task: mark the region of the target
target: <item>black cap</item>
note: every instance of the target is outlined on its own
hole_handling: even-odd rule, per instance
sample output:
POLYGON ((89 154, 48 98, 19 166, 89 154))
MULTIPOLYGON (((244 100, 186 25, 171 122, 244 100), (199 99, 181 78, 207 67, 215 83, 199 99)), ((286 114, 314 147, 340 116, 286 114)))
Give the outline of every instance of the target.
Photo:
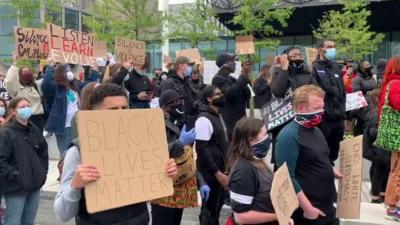
POLYGON ((236 59, 236 55, 231 53, 225 53, 218 55, 216 61, 216 65, 220 68, 221 67, 227 62, 230 60, 234 60, 236 59))
POLYGON ((174 100, 182 98, 177 91, 170 89, 165 91, 161 94, 161 95, 159 99, 159 104, 161 108, 169 103, 173 102, 174 100))

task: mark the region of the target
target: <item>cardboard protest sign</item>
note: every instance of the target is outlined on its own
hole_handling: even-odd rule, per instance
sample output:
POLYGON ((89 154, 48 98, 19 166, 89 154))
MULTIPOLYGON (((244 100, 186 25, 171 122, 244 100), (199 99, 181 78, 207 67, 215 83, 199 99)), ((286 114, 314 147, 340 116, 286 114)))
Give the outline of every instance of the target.
POLYGON ((185 49, 177 51, 176 52, 176 58, 180 56, 184 56, 189 58, 189 59, 193 61, 197 64, 201 64, 202 62, 202 58, 197 48, 192 48, 194 49, 185 49))
POLYGON ((81 65, 91 65, 95 64, 96 60, 95 51, 94 52, 95 45, 94 36, 91 34, 72 30, 65 28, 63 28, 53 24, 48 24, 49 39, 50 51, 49 57, 55 62, 76 64, 81 65))
POLYGON ((340 163, 340 172, 342 173, 343 177, 339 179, 336 216, 339 218, 350 219, 360 219, 360 209, 362 181, 362 165, 363 161, 362 154, 362 135, 341 142, 340 145, 339 157, 340 163))
POLYGON ((253 54, 255 53, 254 43, 254 39, 252 35, 247 35, 249 36, 236 36, 236 54, 240 55, 253 54))
MULTIPOLYGON (((207 61, 203 61, 203 69, 204 67, 203 79, 205 84, 211 84, 212 82, 213 77, 216 75, 220 68, 216 65, 216 61, 209 61, 205 60, 207 61)), ((234 73, 230 75, 236 78, 236 80, 239 76, 241 71, 241 62, 239 61, 235 61, 236 65, 235 73, 234 73)))
POLYGON ((266 124, 268 130, 271 130, 291 120, 295 115, 291 101, 292 101, 292 96, 291 98, 292 93, 290 89, 286 94, 284 98, 280 98, 274 97, 262 107, 260 111, 263 118, 266 124))
POLYGON ((106 42, 102 41, 95 40, 94 45, 94 56, 97 58, 106 58, 108 55, 107 45, 106 42))
POLYGON ((49 53, 48 36, 47 31, 39 29, 32 28, 14 27, 15 40, 16 46, 15 53, 17 54, 17 58, 22 59, 47 59, 49 53))
POLYGON ((317 49, 313 48, 306 48, 306 53, 307 63, 311 65, 314 60, 315 62, 316 57, 317 59, 318 53, 317 49))
POLYGON ((284 163, 274 174, 274 178, 272 183, 271 194, 271 200, 280 225, 285 225, 289 224, 289 221, 293 213, 299 206, 299 202, 292 183, 286 163, 284 163))
POLYGON ((366 100, 361 90, 357 92, 351 93, 346 95, 346 111, 349 111, 365 107, 368 105, 366 100))
POLYGON ((169 158, 168 147, 163 112, 159 109, 144 109, 142 110, 114 110, 80 111, 77 116, 78 126, 78 131, 80 142, 80 152, 83 163, 94 165, 100 170, 101 178, 96 182, 91 183, 85 187, 85 195, 88 212, 92 213, 146 201, 172 195, 174 190, 172 180, 165 175, 165 169, 166 163, 169 158))
POLYGON ((7 90, 7 86, 5 82, 4 81, 0 81, 0 97, 6 100, 7 101, 11 100, 11 97, 8 91, 7 90))
POLYGON ((123 62, 131 59, 134 64, 143 65, 145 64, 145 42, 120 38, 116 36, 115 45, 115 55, 117 62, 123 62))

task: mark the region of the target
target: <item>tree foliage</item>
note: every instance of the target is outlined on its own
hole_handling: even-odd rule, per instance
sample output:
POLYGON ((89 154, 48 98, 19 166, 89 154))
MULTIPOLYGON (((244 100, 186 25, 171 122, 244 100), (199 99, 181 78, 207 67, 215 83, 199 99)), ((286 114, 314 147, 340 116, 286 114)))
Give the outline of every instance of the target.
POLYGON ((92 16, 84 18, 84 24, 89 27, 92 32, 95 33, 96 37, 107 42, 111 47, 116 36, 132 39, 144 41, 156 39, 160 39, 161 25, 160 21, 161 17, 160 13, 150 7, 148 1, 138 0, 97 0, 91 10, 92 16))
POLYGON ((1 3, 0 4, 5 4, 10 5, 13 10, 8 11, 8 14, 2 15, 1 16, 2 19, 16 19, 17 21, 17 25, 24 27, 37 27, 40 23, 39 11, 40 7, 40 0, 10 0, 9 2, 5 2, 1 3))
POLYGON ((279 45, 280 41, 272 37, 280 35, 283 33, 278 29, 287 27, 287 21, 290 17, 293 11, 293 8, 280 8, 276 7, 279 0, 243 0, 242 5, 239 10, 233 18, 231 22, 236 25, 238 25, 242 28, 236 34, 243 35, 258 35, 262 37, 261 39, 256 41, 255 45, 258 47, 274 47, 279 45))
POLYGON ((337 11, 333 10, 326 13, 320 21, 320 27, 313 31, 314 36, 319 39, 329 38, 336 42, 339 58, 346 59, 361 60, 367 55, 372 53, 377 50, 379 44, 383 41, 384 35, 370 31, 370 26, 368 23, 368 19, 371 14, 371 11, 367 9, 368 3, 363 0, 342 0, 343 8, 337 11))
POLYGON ((218 24, 216 18, 216 13, 214 9, 208 4, 201 0, 196 0, 195 4, 189 6, 185 5, 179 8, 178 12, 173 12, 165 17, 167 23, 167 27, 166 38, 173 39, 181 39, 189 41, 192 47, 196 47, 200 41, 210 41, 217 40, 222 29, 218 24))

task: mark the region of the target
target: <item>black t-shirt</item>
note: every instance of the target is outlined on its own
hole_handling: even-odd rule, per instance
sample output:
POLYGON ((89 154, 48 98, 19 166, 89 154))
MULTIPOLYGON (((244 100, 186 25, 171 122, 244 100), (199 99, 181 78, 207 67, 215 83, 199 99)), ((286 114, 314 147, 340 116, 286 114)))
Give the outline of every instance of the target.
MULTIPOLYGON (((272 171, 266 167, 264 168, 258 168, 247 160, 243 159, 239 159, 232 169, 230 174, 229 187, 231 203, 231 207, 234 212, 240 213, 252 210, 261 212, 274 213, 274 209, 271 200, 270 194, 273 177, 272 171)), ((264 223, 259 225, 278 225, 277 221, 264 223)))

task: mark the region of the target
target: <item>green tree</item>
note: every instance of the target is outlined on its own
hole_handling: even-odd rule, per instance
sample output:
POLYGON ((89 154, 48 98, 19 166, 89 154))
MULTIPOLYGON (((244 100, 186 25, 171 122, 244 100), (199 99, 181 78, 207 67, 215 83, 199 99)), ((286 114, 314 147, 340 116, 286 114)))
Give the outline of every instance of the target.
POLYGON ((0 17, 2 19, 15 19, 17 20, 17 24, 18 26, 27 27, 36 27, 41 24, 40 23, 39 11, 40 7, 40 0, 10 0, 9 2, 5 2, 1 3, 0 4, 5 5, 3 4, 10 6, 14 10, 10 10, 8 14, 5 14, 0 17))
POLYGON ((161 31, 161 15, 148 1, 138 0, 97 0, 91 10, 92 16, 84 18, 84 24, 89 27, 92 32, 101 40, 106 41, 110 47, 111 47, 116 36, 118 36, 136 40, 146 41, 150 40, 159 39, 161 31))
POLYGON ((184 5, 176 12, 172 12, 165 17, 167 23, 166 28, 167 26, 168 31, 165 37, 169 39, 178 39, 187 40, 193 48, 197 48, 199 41, 211 41, 219 39, 219 33, 223 31, 218 24, 216 17, 216 13, 214 9, 208 4, 202 0, 196 0, 195 4, 191 5, 184 5))
POLYGON ((384 35, 370 31, 370 26, 368 23, 368 19, 371 14, 371 11, 367 9, 368 3, 363 0, 340 0, 340 3, 343 4, 343 8, 337 11, 333 10, 326 13, 320 21, 320 27, 313 31, 314 36, 319 39, 329 38, 336 42, 338 53, 338 57, 344 59, 362 60, 365 56, 374 52, 377 50, 379 44, 383 41, 384 35))
POLYGON ((282 28, 287 27, 287 21, 290 17, 293 11, 293 8, 280 8, 276 7, 279 0, 243 0, 242 5, 231 21, 234 25, 238 25, 242 28, 235 34, 242 35, 259 35, 263 38, 256 40, 255 44, 257 48, 273 48, 279 45, 280 41, 272 37, 281 35, 283 33, 278 29, 282 28))

